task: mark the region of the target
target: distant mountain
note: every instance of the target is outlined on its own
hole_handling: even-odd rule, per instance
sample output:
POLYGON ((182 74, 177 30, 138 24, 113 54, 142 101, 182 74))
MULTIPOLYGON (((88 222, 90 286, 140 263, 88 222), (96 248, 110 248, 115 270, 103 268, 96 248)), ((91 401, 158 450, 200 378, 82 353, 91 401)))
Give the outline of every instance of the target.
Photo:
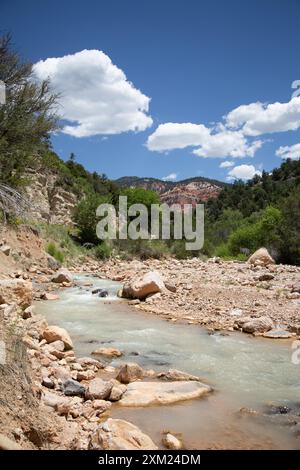
POLYGON ((123 188, 142 188, 159 193, 162 202, 165 202, 170 205, 173 204, 179 204, 182 206, 185 204, 191 204, 194 206, 200 202, 205 202, 211 199, 217 198, 222 189, 227 184, 216 180, 200 177, 195 177, 176 182, 170 181, 164 181, 159 179, 146 177, 142 178, 134 176, 126 176, 116 180, 116 183, 123 188))

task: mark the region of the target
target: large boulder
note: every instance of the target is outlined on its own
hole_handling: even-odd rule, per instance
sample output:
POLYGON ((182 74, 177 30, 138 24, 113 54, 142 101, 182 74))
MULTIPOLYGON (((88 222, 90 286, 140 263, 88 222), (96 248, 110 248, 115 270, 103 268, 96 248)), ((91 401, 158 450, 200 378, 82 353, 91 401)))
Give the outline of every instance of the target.
POLYGON ((113 383, 109 381, 105 381, 100 378, 95 378, 89 382, 85 395, 87 400, 92 399, 98 399, 105 400, 109 398, 111 391, 113 387, 113 383))
POLYGON ((65 350, 68 350, 73 349, 73 344, 71 339, 67 331, 63 328, 56 326, 49 326, 43 331, 42 335, 43 339, 45 339, 48 343, 52 343, 59 340, 63 342, 65 346, 65 350))
POLYGON ((141 379, 144 375, 144 371, 138 364, 134 363, 127 363, 123 365, 120 368, 116 377, 117 380, 122 383, 125 384, 141 379))
POLYGON ((253 265, 267 266, 271 264, 275 264, 274 260, 271 256, 266 248, 260 248, 252 254, 248 260, 248 264, 249 263, 253 265))
POLYGON ((134 382, 129 384, 125 393, 119 403, 120 405, 130 407, 136 407, 158 405, 166 405, 178 402, 202 397, 212 391, 211 387, 200 382, 192 381, 179 381, 175 382, 134 382))
POLYGON ((150 437, 145 434, 136 426, 124 420, 110 418, 98 427, 98 428, 91 436, 89 444, 89 449, 96 450, 156 450, 157 446, 153 442, 150 437))
POLYGON ((32 285, 31 281, 27 281, 22 279, 4 279, 0 281, 0 304, 16 304, 24 309, 31 305, 32 301, 32 285))
POLYGON ((274 324, 272 320, 267 316, 263 316, 258 318, 254 318, 242 324, 242 331, 246 333, 264 333, 274 328, 274 324))
POLYGON ((147 296, 163 291, 165 287, 164 283, 159 273, 155 271, 151 271, 146 274, 141 278, 132 280, 125 284, 122 291, 122 297, 133 299, 137 299, 144 300, 147 296))
POLYGON ((73 282, 73 277, 71 273, 65 268, 63 268, 61 269, 53 275, 52 280, 52 282, 57 283, 69 283, 73 282))

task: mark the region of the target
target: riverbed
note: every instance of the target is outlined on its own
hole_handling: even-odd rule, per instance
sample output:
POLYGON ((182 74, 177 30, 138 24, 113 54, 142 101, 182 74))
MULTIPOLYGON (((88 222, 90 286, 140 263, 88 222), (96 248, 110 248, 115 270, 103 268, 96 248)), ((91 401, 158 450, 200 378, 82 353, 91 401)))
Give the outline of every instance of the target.
POLYGON ((113 366, 123 362, 137 362, 144 368, 162 371, 174 368, 199 376, 214 388, 214 392, 207 398, 185 402, 175 405, 133 409, 128 409, 114 405, 111 416, 125 419, 137 425, 160 445, 162 431, 168 430, 182 437, 185 447, 191 449, 255 448, 264 449, 300 449, 300 438, 296 434, 293 426, 287 424, 287 415, 263 415, 238 411, 242 408, 263 411, 268 403, 290 407, 300 414, 300 365, 294 365, 291 360, 292 350, 290 341, 261 339, 238 333, 221 333, 209 334, 207 330, 198 326, 168 322, 160 318, 139 312, 118 299, 116 294, 121 285, 112 281, 103 280, 87 275, 76 276, 77 286, 59 291, 59 300, 37 302, 36 311, 44 315, 50 324, 62 326, 69 332, 73 340, 77 357, 86 356, 98 347, 112 347, 120 349, 123 353, 122 357, 111 362, 113 366), (108 290, 108 298, 99 298, 90 291, 98 287, 108 290))

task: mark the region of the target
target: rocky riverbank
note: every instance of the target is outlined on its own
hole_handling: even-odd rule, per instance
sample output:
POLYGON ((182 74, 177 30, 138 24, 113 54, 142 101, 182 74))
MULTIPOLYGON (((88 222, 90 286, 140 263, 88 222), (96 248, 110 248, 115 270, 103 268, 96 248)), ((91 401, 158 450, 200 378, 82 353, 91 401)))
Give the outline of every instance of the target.
POLYGON ((136 283, 144 282, 143 277, 154 271, 163 285, 158 286, 155 293, 151 292, 143 297, 125 294, 125 297, 135 297, 127 301, 136 309, 154 314, 173 322, 182 322, 201 325, 211 330, 240 331, 270 338, 288 339, 300 335, 300 268, 295 266, 269 264, 229 262, 216 258, 205 261, 196 258, 188 260, 177 260, 173 259, 124 262, 120 260, 110 260, 100 265, 92 263, 84 267, 86 271, 91 271, 100 277, 107 278, 125 283, 127 291, 136 283))
MULTIPOLYGON (((131 407, 165 405, 179 401, 199 398, 211 392, 211 388, 201 383, 199 378, 173 370, 158 374, 154 371, 145 371, 136 364, 125 364, 118 370, 105 365, 104 358, 119 356, 119 351, 98 348, 95 358, 74 356, 72 340, 67 332, 53 324, 49 326, 44 318, 36 314, 32 305, 34 300, 42 299, 52 302, 58 297, 55 292, 74 285, 72 272, 59 268, 55 260, 43 254, 38 238, 34 233, 36 256, 30 256, 31 237, 24 236, 29 249, 24 263, 16 263, 16 257, 10 261, 11 251, 6 239, 2 241, 0 254, 4 261, 0 281, 0 339, 5 349, 0 368, 2 382, 0 416, 2 425, 0 444, 1 448, 100 449, 130 449, 166 447, 180 448, 183 443, 169 433, 161 436, 160 442, 154 442, 132 423, 108 417, 114 406, 131 407)), ((96 276, 121 282, 125 285, 120 295, 120 302, 127 302, 137 310, 160 316, 168 321, 202 325, 211 330, 242 331, 247 334, 262 335, 267 338, 294 339, 300 334, 300 268, 261 262, 248 263, 226 262, 219 259, 204 261, 197 259, 179 261, 174 259, 124 262, 118 259, 100 262, 87 258, 83 265, 74 263, 70 271, 91 273, 96 276)), ((105 296, 105 292, 94 292, 95 295, 105 296)))

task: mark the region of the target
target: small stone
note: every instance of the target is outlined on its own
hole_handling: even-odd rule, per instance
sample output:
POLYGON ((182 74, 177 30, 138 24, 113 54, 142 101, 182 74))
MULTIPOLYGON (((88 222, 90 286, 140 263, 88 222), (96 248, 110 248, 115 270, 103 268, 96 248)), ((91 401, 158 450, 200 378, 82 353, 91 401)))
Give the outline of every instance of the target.
POLYGON ((83 386, 78 382, 72 379, 69 379, 64 382, 63 383, 62 390, 63 388, 63 393, 67 396, 84 396, 86 391, 85 387, 83 386))
POLYGON ((162 441, 163 445, 168 449, 173 450, 178 450, 182 449, 182 444, 175 436, 170 433, 168 433, 163 437, 162 441))

